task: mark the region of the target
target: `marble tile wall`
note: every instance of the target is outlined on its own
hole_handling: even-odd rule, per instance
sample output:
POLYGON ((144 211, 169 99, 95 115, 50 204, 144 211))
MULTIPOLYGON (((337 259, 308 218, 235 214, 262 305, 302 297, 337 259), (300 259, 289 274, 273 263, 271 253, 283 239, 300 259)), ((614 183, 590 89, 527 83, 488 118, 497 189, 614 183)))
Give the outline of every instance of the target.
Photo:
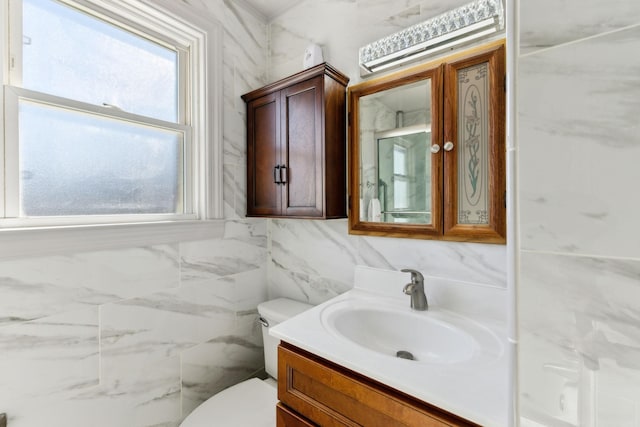
POLYGON ((521 274, 519 286, 519 338, 520 412, 522 425, 567 426, 640 426, 640 257, 639 228, 633 214, 638 208, 636 185, 640 178, 636 162, 640 157, 638 113, 640 109, 640 87, 638 81, 640 38, 640 4, 632 0, 617 0, 609 2, 567 0, 559 1, 520 0, 520 21, 521 53, 518 59, 519 171, 519 191, 521 230, 521 274))
POLYGON ((505 250, 503 246, 356 236, 348 235, 346 220, 317 221, 291 220, 271 220, 268 232, 270 242, 268 268, 270 298, 284 296, 313 304, 318 304, 350 289, 353 283, 354 266, 359 265, 396 270, 404 268, 414 268, 425 274, 425 288, 431 304, 446 306, 472 314, 483 314, 501 321, 506 321, 505 295, 506 275, 505 250))
POLYGON ((256 305, 266 299, 266 222, 228 221, 227 230, 233 230, 220 240, 199 241, 159 246, 5 261, 0 262, 0 379, 0 410, 8 412, 10 425, 20 427, 47 425, 52 426, 175 425, 198 404, 216 392, 261 371, 263 365, 261 332, 257 325, 256 305))
POLYGON ((196 406, 214 393, 261 371, 263 367, 261 330, 257 325, 256 305, 267 298, 267 230, 265 220, 245 220, 245 165, 244 106, 239 95, 265 83, 267 34, 266 24, 230 0, 156 0, 188 19, 218 21, 224 26, 224 169, 225 231, 221 239, 134 248, 0 261, 0 411, 8 414, 10 427, 175 426, 196 406))
MULTIPOLYGON (((346 220, 319 221, 269 220, 270 256, 268 266, 270 296, 285 296, 313 303, 319 303, 349 289, 353 280, 354 265, 363 265, 388 269, 415 268, 422 271, 427 278, 426 286, 433 301, 449 304, 474 312, 487 312, 503 321, 506 316, 505 294, 506 280, 506 252, 504 246, 401 239, 352 236, 348 234, 346 220)), ((324 58, 351 78, 350 84, 360 81, 357 58, 358 47, 467 2, 466 0, 443 0, 435 1, 413 0, 396 1, 390 0, 304 0, 269 24, 270 51, 268 73, 270 82, 302 70, 302 54, 307 44, 316 43, 322 47, 324 58)))

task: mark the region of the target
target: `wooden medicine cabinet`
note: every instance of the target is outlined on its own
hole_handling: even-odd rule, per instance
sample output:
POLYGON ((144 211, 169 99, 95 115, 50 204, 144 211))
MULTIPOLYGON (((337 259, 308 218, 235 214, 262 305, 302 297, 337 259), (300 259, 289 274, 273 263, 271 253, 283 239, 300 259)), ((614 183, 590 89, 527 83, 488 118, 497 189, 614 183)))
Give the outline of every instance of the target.
POLYGON ((346 86, 349 79, 327 63, 326 62, 241 96, 247 107, 247 217, 279 217, 320 219, 343 218, 347 215, 346 202, 346 86))
POLYGON ((363 82, 349 88, 349 233, 354 234, 491 243, 506 243, 505 129, 505 49, 503 40, 431 63, 421 65, 363 82))

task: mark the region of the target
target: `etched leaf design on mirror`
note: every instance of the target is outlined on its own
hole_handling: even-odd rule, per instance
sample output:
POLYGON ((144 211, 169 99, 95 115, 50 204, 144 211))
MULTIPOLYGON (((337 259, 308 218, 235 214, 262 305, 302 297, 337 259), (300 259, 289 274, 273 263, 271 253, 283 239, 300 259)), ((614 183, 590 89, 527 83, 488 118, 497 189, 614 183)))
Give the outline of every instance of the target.
POLYGON ((459 142, 460 150, 458 160, 458 180, 460 184, 458 198, 458 210, 459 222, 463 224, 488 224, 489 218, 489 202, 487 185, 489 177, 488 158, 488 114, 489 102, 488 98, 489 88, 488 63, 483 63, 462 69, 458 73, 458 86, 459 106, 460 110, 458 116, 459 142))

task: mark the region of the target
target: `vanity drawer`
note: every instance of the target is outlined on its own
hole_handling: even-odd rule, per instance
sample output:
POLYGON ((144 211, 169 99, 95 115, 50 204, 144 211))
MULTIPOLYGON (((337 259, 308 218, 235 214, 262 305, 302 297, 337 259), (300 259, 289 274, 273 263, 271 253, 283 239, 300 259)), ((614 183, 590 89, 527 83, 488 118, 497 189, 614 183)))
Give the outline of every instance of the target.
POLYGON ((282 343, 278 350, 278 398, 284 404, 312 422, 324 427, 343 426, 418 427, 461 426, 477 426, 477 425, 404 394, 286 343, 282 343))
POLYGON ((276 404, 276 423, 277 427, 316 427, 316 425, 309 422, 305 419, 299 415, 289 409, 280 403, 276 404))

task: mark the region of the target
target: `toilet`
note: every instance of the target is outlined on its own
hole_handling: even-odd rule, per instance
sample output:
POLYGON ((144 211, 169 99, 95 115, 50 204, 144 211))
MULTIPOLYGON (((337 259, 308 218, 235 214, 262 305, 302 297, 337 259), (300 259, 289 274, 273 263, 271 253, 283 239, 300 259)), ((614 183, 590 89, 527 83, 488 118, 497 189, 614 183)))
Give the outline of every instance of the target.
POLYGON ((226 427, 274 427, 276 423, 277 383, 277 350, 279 339, 271 337, 269 333, 269 328, 302 312, 313 306, 285 298, 278 298, 258 305, 258 310, 263 327, 262 331, 264 344, 265 366, 269 378, 262 380, 254 378, 242 382, 220 392, 210 398, 195 409, 179 426, 183 427, 211 427, 215 426, 226 427))

